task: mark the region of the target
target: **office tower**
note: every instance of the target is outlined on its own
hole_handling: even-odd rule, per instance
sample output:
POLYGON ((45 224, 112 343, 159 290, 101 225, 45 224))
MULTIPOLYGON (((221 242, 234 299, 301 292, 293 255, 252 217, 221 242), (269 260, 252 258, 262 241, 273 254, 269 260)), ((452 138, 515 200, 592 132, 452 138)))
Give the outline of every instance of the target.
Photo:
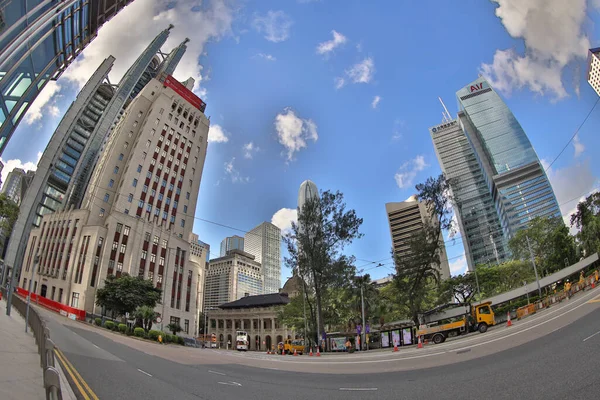
POLYGON ((217 309, 219 305, 237 300, 247 295, 258 295, 263 294, 263 277, 260 263, 256 262, 254 256, 241 250, 234 249, 228 252, 226 256, 210 260, 209 265, 206 271, 204 294, 204 312, 217 309))
POLYGON ((508 241, 519 230, 526 227, 530 221, 536 217, 561 217, 560 209, 549 180, 528 138, 513 114, 499 96, 484 78, 480 77, 457 92, 460 110, 464 112, 464 117, 459 121, 473 148, 477 159, 484 174, 484 178, 493 197, 503 232, 508 241))
MULTIPOLYGON (((82 89, 63 117, 55 131, 38 164, 36 176, 31 182, 29 196, 25 199, 11 236, 5 261, 7 265, 20 268, 31 229, 40 226, 41 219, 45 215, 68 207, 79 208, 100 150, 116 120, 120 117, 122 108, 130 103, 130 95, 139 82, 150 67, 151 62, 159 59, 160 49, 169 36, 171 26, 158 34, 129 69, 116 86, 108 82, 108 75, 111 70, 115 60, 111 55, 105 59, 82 89)), ((157 68, 170 69, 175 66, 170 62, 179 60, 172 57, 159 63, 157 68)), ((183 43, 175 49, 178 53, 186 49, 183 43)))
MULTIPOLYGON (((207 148, 209 121, 202 111, 204 103, 187 88, 168 75, 150 81, 129 106, 110 137, 95 169, 80 210, 71 208, 45 215, 39 228, 33 229, 30 236, 23 265, 26 271, 34 267, 35 255, 40 256, 37 277, 42 283, 35 292, 43 296, 51 297, 58 293, 54 299, 91 313, 101 313, 95 302, 95 290, 107 276, 127 273, 150 280, 164 292, 160 303, 155 310, 163 316, 158 328, 163 329, 170 323, 177 323, 184 328, 184 334, 192 335, 196 329, 189 330, 190 323, 197 325, 197 297, 200 285, 198 281, 201 265, 191 260, 189 240, 194 221, 194 214, 207 148)), ((29 274, 24 272, 20 281, 21 287, 26 287, 29 274)))
MULTIPOLYGON (((4 165, 0 160, 0 175, 4 167, 4 165)), ((2 182, 0 178, 0 186, 2 186, 2 182)))
POLYGON ((600 47, 589 50, 588 59, 588 63, 587 80, 588 82, 600 97, 600 47))
POLYGON ((300 186, 299 190, 298 199, 298 211, 301 212, 304 205, 308 199, 319 199, 319 192, 315 183, 309 180, 305 180, 300 186))
POLYGON ((34 0, 32 1, 3 1, 0 10, 0 19, 3 24, 0 34, 0 119, 0 155, 3 152, 12 134, 32 103, 50 80, 56 80, 77 56, 98 34, 99 28, 133 0, 98 1, 80 0, 34 0))
POLYGON ((198 235, 192 233, 190 236, 191 253, 196 256, 204 259, 204 263, 208 263, 210 259, 210 245, 198 239, 198 235))
POLYGON ((255 256, 255 260, 263 266, 261 272, 264 278, 264 290, 263 294, 277 293, 281 287, 281 230, 276 226, 269 222, 264 222, 245 234, 245 251, 255 256))
POLYGON ((465 118, 464 113, 460 111, 458 119, 449 120, 439 125, 430 128, 430 132, 441 168, 447 179, 452 182, 451 189, 453 200, 453 205, 466 255, 468 270, 473 271, 476 265, 496 264, 505 261, 507 257, 507 243, 500 227, 500 222, 491 193, 485 181, 483 170, 479 166, 475 152, 459 122, 465 118))
POLYGON ((220 257, 226 256, 228 251, 236 249, 244 251, 245 242, 244 244, 244 238, 236 235, 229 237, 227 237, 221 241, 220 248, 220 257))
POLYGON ((20 168, 15 168, 8 173, 6 180, 2 188, 1 193, 7 196, 7 198, 16 203, 19 204, 21 197, 21 183, 22 179, 25 175, 25 171, 20 168))
MULTIPOLYGON (((403 202, 386 203, 386 213, 387 213, 394 255, 399 258, 411 256, 410 242, 413 235, 422 231, 425 224, 440 224, 428 210, 425 204, 417 200, 416 196, 412 196, 403 202)), ((440 232, 440 264, 438 267, 441 279, 446 279, 450 277, 450 273, 448 261, 442 234, 440 232)))
MULTIPOLYGON (((209 251, 205 244, 199 240, 198 234, 190 233, 189 239, 190 249, 190 261, 199 266, 197 270, 196 294, 196 302, 197 318, 200 317, 200 313, 203 309, 204 291, 206 270, 208 265, 209 257, 208 253, 209 251)), ((196 333, 199 326, 199 319, 194 322, 194 329, 196 333)), ((197 334, 193 335, 197 337, 197 334)))

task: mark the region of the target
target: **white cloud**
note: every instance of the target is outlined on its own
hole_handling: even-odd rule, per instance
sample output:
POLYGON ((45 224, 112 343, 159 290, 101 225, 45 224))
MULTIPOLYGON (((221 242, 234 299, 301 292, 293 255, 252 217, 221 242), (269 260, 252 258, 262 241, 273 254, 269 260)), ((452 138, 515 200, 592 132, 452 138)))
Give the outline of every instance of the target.
POLYGON ((225 143, 229 141, 229 136, 228 138, 227 133, 220 125, 216 124, 214 124, 209 126, 208 141, 210 143, 225 143))
POLYGON ((377 108, 379 103, 380 103, 381 99, 382 98, 378 95, 376 95, 373 99, 372 103, 371 104, 372 108, 375 109, 377 108))
POLYGON ((243 145, 244 157, 248 159, 252 159, 254 154, 258 152, 261 149, 252 142, 250 142, 243 145))
POLYGON ((398 118, 397 117, 394 121, 392 133, 393 133, 392 138, 392 140, 398 140, 402 138, 402 132, 405 127, 406 123, 402 120, 398 118))
POLYGON ((567 93, 562 81, 562 74, 565 66, 572 62, 585 59, 591 42, 583 30, 583 26, 586 21, 586 0, 528 0, 492 0, 499 4, 495 13, 501 20, 508 33, 514 38, 523 39, 526 50, 522 56, 512 49, 496 51, 492 64, 481 64, 481 71, 495 88, 508 94, 514 89, 528 88, 532 91, 541 94, 551 93, 556 100, 566 97, 567 93))
POLYGON ((448 263, 449 264, 451 276, 454 276, 463 274, 467 272, 467 268, 468 268, 466 259, 465 255, 463 255, 448 263))
POLYGON ((56 81, 49 81, 31 105, 24 117, 24 122, 29 125, 30 125, 42 118, 44 111, 48 112, 51 116, 56 117, 60 112, 55 102, 61 87, 56 81))
POLYGON ((344 78, 342 77, 336 77, 335 79, 334 77, 335 88, 337 89, 341 89, 345 84, 346 83, 344 78))
POLYGON ((317 53, 322 55, 330 52, 347 42, 347 38, 342 34, 334 30, 332 30, 333 39, 320 43, 317 47, 317 53))
POLYGON ((275 43, 284 41, 288 39, 293 22, 289 16, 282 11, 274 11, 270 10, 263 16, 255 14, 252 24, 255 30, 264 34, 265 39, 275 43))
POLYGON ((294 154, 302 149, 307 147, 307 141, 311 140, 315 142, 318 140, 317 126, 311 119, 303 119, 297 116, 291 108, 286 108, 275 117, 275 128, 277 132, 278 140, 287 150, 287 160, 292 162, 294 154))
POLYGON ((292 228, 291 224, 292 222, 297 223, 297 209, 284 208, 280 209, 272 216, 271 223, 275 225, 281 229, 283 235, 290 233, 292 228))
POLYGON ((428 165, 425 161, 423 155, 418 155, 413 159, 406 162, 401 166, 397 172, 394 177, 397 184, 399 188, 403 189, 412 186, 413 182, 416 177, 417 173, 425 169, 428 165))
POLYGON ((262 53, 258 53, 257 56, 264 59, 268 61, 276 61, 276 57, 272 56, 274 55, 262 53))
POLYGON ((201 2, 194 0, 182 0, 168 3, 161 0, 136 0, 126 7, 110 21, 101 28, 98 36, 66 71, 64 77, 82 86, 106 57, 111 54, 117 59, 110 75, 113 82, 117 82, 156 35, 170 24, 174 24, 163 50, 169 51, 181 43, 186 37, 191 39, 187 44, 187 50, 175 72, 175 78, 182 80, 192 77, 195 81, 194 91, 202 96, 207 93, 199 87, 203 81, 202 66, 199 62, 200 55, 205 55, 204 47, 208 41, 217 41, 231 33, 231 27, 234 17, 234 11, 227 0, 215 0, 208 2, 201 2))
POLYGON ((346 71, 346 74, 350 79, 353 83, 369 83, 372 79, 375 71, 374 62, 372 58, 369 57, 354 65, 346 71))
POLYGON ((241 176, 240 172, 234 167, 235 157, 234 157, 228 162, 224 163, 225 172, 228 177, 230 178, 232 183, 248 183, 250 179, 251 178, 247 177, 241 176))
POLYGON ((38 151, 36 162, 28 161, 24 163, 18 159, 4 160, 0 158, 0 160, 4 166, 1 172, 0 176, 2 183, 5 183, 8 175, 13 169, 18 168, 28 171, 30 170, 34 171, 37 169, 37 165, 43 153, 38 151))
POLYGON ((574 157, 576 158, 582 154, 585 150, 585 146, 580 142, 578 134, 575 136, 573 140, 574 152, 574 157))

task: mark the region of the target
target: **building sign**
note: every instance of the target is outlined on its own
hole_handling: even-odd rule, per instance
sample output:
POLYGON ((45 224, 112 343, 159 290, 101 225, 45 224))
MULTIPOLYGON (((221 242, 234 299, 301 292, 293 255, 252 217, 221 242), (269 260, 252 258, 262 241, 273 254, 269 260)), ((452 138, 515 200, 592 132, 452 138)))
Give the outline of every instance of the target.
POLYGON ((201 99, 179 82, 171 76, 169 75, 165 77, 163 84, 166 86, 171 88, 193 106, 204 113, 206 105, 201 99))
POLYGON ((435 133, 444 129, 449 128, 456 125, 458 121, 454 120, 437 126, 436 126, 432 128, 431 129, 432 132, 435 133))
POLYGON ((483 89, 483 82, 481 82, 481 83, 473 85, 471 85, 469 90, 470 90, 471 94, 472 93, 479 90, 483 89))

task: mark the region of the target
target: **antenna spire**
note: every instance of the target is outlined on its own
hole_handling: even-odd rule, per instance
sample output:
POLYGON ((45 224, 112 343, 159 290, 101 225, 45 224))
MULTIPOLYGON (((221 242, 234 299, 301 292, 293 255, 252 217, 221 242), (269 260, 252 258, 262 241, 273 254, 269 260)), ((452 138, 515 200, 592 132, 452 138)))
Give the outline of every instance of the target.
POLYGON ((443 122, 447 122, 452 120, 452 118, 445 105, 441 97, 437 97, 440 102, 444 110, 442 114, 443 116, 443 122))

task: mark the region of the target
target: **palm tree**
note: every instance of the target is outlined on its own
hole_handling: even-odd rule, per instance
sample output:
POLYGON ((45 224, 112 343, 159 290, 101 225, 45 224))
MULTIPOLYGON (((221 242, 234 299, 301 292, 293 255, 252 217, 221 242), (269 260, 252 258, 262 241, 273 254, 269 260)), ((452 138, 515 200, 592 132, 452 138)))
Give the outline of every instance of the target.
POLYGON ((136 309, 135 314, 136 319, 141 322, 141 324, 145 331, 147 332, 151 329, 153 321, 157 318, 157 314, 152 307, 146 306, 141 306, 136 309))

